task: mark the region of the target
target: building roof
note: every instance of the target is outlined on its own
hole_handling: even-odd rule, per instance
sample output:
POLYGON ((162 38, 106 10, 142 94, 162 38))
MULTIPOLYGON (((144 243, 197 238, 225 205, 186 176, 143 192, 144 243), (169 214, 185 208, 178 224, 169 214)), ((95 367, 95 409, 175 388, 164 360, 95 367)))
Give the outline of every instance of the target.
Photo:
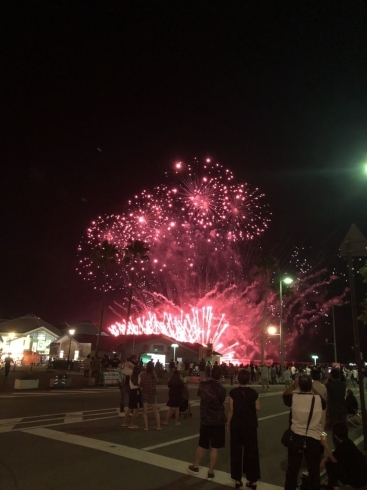
MULTIPOLYGON (((116 337, 108 336, 101 336, 99 342, 99 351, 109 351, 113 352, 118 350, 119 345, 121 345, 121 340, 117 340, 116 337)), ((73 337, 78 343, 90 343, 93 351, 96 346, 97 339, 97 335, 88 335, 75 333, 73 337)))
MULTIPOLYGON (((136 335, 138 336, 131 335, 127 335, 119 336, 115 337, 117 344, 116 348, 122 345, 126 345, 133 341, 140 344, 146 342, 151 342, 155 340, 159 340, 160 341, 164 340, 169 343, 175 343, 180 346, 184 347, 189 350, 190 350, 196 354, 198 354, 200 348, 205 347, 199 343, 181 342, 164 335, 152 334, 149 335, 145 334, 142 335, 136 335)), ((213 354, 216 355, 221 356, 221 354, 213 351, 213 354)))
POLYGON ((4 321, 5 322, 0 323, 0 332, 4 334, 7 333, 13 332, 17 334, 25 334, 30 333, 37 330, 42 329, 48 330, 49 332, 57 337, 61 336, 61 331, 57 328, 46 322, 40 318, 32 314, 28 314, 18 318, 4 321))
MULTIPOLYGON (((86 320, 79 323, 71 325, 67 323, 62 324, 61 331, 66 334, 67 334, 69 329, 74 329, 75 331, 75 335, 77 334, 88 335, 98 335, 99 329, 97 325, 92 322, 88 320, 86 320)), ((102 330, 101 335, 102 336, 108 336, 108 334, 103 331, 102 330)))

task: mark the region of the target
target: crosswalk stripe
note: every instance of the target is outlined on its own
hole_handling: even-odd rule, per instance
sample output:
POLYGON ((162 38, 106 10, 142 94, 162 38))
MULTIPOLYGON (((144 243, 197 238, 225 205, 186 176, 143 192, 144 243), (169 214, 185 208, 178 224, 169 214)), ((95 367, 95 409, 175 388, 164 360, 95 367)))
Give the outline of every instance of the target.
MULTIPOLYGON (((111 445, 111 442, 94 439, 87 437, 65 433, 48 429, 40 428, 36 428, 23 431, 29 434, 80 446, 105 452, 117 456, 136 461, 179 473, 184 474, 188 474, 188 467, 190 463, 172 458, 144 451, 131 447, 115 444, 111 445)), ((228 473, 217 470, 215 472, 215 483, 220 485, 233 486, 233 481, 228 473)), ((277 486, 261 482, 258 482, 258 490, 282 490, 282 487, 277 486)), ((192 477, 206 480, 207 476, 207 469, 201 468, 198 475, 192 477)))

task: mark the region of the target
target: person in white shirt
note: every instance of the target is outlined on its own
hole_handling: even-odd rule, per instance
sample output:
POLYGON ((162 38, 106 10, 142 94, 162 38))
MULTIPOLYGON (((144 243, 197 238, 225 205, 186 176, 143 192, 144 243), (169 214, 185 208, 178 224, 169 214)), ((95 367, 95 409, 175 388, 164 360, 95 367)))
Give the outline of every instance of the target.
MULTIPOLYGON (((313 380, 313 387, 320 395, 327 403, 327 390, 325 385, 320 381, 321 375, 320 371, 316 369, 315 369, 311 371, 311 377, 313 380)), ((326 406, 324 410, 323 408, 322 417, 322 430, 324 430, 326 417, 326 406)))
POLYGON ((285 405, 291 408, 291 434, 288 449, 288 465, 284 490, 295 490, 297 487, 298 475, 302 460, 304 455, 309 475, 309 490, 320 490, 320 473, 319 469, 320 461, 320 441, 322 430, 321 419, 322 421, 322 412, 326 407, 326 402, 313 387, 311 376, 302 373, 290 388, 283 393, 283 400, 285 405), (292 392, 299 388, 299 392, 293 394, 292 392))

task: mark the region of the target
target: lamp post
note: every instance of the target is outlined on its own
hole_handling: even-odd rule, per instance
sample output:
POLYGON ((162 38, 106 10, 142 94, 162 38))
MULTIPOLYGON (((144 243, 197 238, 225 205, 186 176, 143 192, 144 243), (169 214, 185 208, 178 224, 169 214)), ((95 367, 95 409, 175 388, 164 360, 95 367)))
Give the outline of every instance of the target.
MULTIPOLYGON (((269 326, 267 330, 269 335, 275 336, 279 336, 282 334, 278 333, 277 332, 277 328, 274 326, 269 326)), ((280 349, 281 351, 281 347, 280 345, 280 349)))
POLYGON ((281 347, 280 354, 280 375, 281 377, 283 373, 284 359, 284 346, 283 335, 282 314, 282 284, 283 282, 288 285, 292 283, 293 279, 289 277, 285 277, 280 279, 279 287, 280 295, 280 349, 281 347))
POLYGON ((318 358, 318 357, 319 356, 315 355, 310 356, 314 359, 314 364, 316 367, 316 362, 318 358))
POLYGON ((176 354, 176 348, 180 347, 177 345, 179 344, 172 344, 171 346, 174 350, 174 362, 176 362, 176 356, 175 358, 176 354))
POLYGON ((71 345, 72 337, 74 334, 75 333, 75 329, 69 329, 69 334, 70 338, 68 354, 67 363, 67 370, 69 367, 70 357, 71 345))

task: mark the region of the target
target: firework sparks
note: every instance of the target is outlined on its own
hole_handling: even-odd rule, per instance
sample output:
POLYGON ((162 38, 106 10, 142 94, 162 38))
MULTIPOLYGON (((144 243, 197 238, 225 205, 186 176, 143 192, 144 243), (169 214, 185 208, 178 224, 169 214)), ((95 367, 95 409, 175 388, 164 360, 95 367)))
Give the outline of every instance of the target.
POLYGON ((164 335, 181 342, 199 343, 205 345, 212 342, 214 349, 224 346, 218 342, 229 325, 225 320, 223 314, 217 322, 213 314, 212 307, 208 306, 199 309, 193 308, 190 314, 185 314, 182 310, 179 316, 164 312, 161 320, 155 312, 148 312, 143 316, 137 318, 134 322, 131 320, 127 323, 124 321, 115 323, 108 328, 109 332, 113 335, 134 335, 151 334, 164 335))

